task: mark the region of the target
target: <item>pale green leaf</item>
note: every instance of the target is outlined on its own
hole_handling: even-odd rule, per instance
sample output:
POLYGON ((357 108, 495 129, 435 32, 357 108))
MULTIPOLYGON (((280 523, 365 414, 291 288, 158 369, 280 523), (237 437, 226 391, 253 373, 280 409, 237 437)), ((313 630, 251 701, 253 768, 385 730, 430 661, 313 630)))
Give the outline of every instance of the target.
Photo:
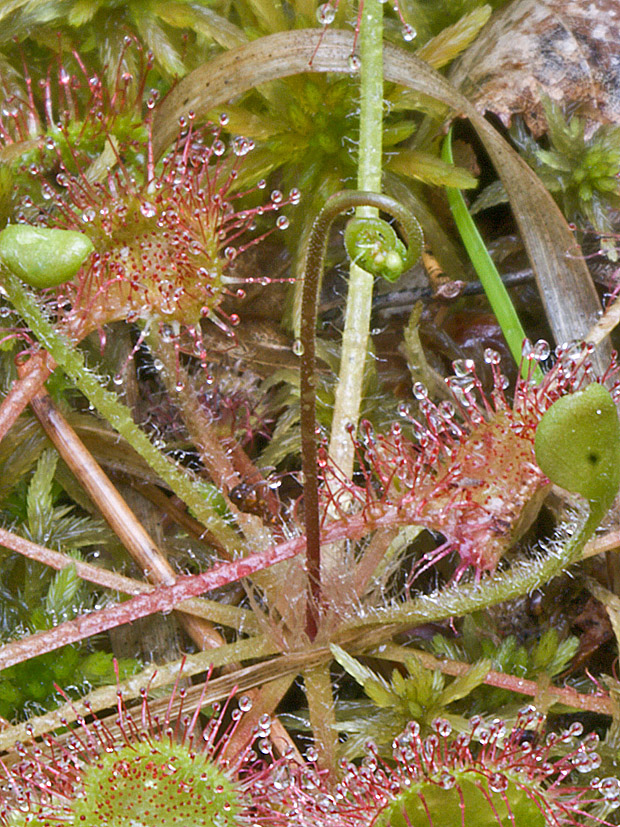
POLYGON ((70 564, 56 574, 53 579, 48 590, 45 600, 45 610, 47 614, 60 618, 67 616, 72 617, 74 613, 76 598, 81 587, 82 581, 77 574, 75 564, 70 564))
POLYGON ((77 0, 70 9, 68 16, 68 21, 71 26, 78 27, 87 23, 92 19, 100 7, 100 0, 77 0))
POLYGON ((190 29, 203 36, 213 40, 225 49, 233 48, 247 42, 247 37, 243 31, 225 17, 219 14, 212 9, 196 3, 180 3, 163 0, 155 5, 155 9, 159 17, 168 24, 176 28, 190 29))
POLYGON ((487 658, 476 663, 462 675, 455 677, 445 688, 438 699, 438 703, 442 705, 447 705, 467 696, 477 687, 483 683, 491 667, 491 663, 487 658))
POLYGON ((446 27, 437 35, 429 40, 416 52, 416 56, 426 62, 435 69, 441 68, 449 63, 471 44, 490 17, 492 10, 491 6, 484 5, 463 16, 454 24, 446 27))
POLYGON ((478 184, 477 179, 466 169, 452 165, 429 153, 417 150, 401 150, 398 154, 393 156, 386 164, 386 169, 399 173, 423 182, 437 186, 447 186, 460 189, 475 188, 478 184))
POLYGON ((47 448, 42 454, 38 461, 28 489, 27 500, 27 515, 29 532, 33 539, 38 538, 39 542, 45 543, 47 533, 52 520, 52 485, 58 457, 55 451, 47 448))

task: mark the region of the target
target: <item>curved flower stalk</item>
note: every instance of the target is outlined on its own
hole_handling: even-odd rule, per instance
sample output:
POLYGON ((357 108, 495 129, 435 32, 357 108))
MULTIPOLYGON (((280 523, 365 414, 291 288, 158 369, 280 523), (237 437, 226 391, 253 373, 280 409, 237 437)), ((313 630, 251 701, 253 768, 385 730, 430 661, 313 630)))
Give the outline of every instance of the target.
POLYGON ((44 747, 19 745, 19 761, 9 768, 3 764, 1 770, 0 821, 5 825, 35 825, 39 827, 79 824, 89 827, 129 827, 137 825, 168 827, 183 824, 237 826, 242 824, 263 825, 286 824, 285 817, 270 807, 264 780, 274 770, 268 766, 270 722, 265 717, 248 746, 236 755, 228 755, 227 746, 244 714, 253 706, 249 698, 242 696, 233 710, 231 696, 222 704, 212 704, 210 717, 204 728, 199 716, 208 681, 195 708, 188 707, 186 690, 175 685, 163 719, 151 712, 146 689, 142 691, 141 710, 136 714, 127 708, 119 691, 116 722, 108 724, 95 716, 90 723, 78 717, 78 727, 65 736, 46 735, 44 747), (264 757, 259 758, 252 746, 257 746, 264 757), (233 722, 226 724, 228 714, 233 722))
POLYGON ((349 190, 342 190, 329 198, 313 224, 305 265, 302 300, 300 395, 301 412, 302 466, 305 478, 304 495, 308 571, 316 601, 320 600, 320 583, 321 575, 317 478, 316 407, 316 329, 318 293, 323 267, 328 232, 335 218, 342 212, 350 207, 369 206, 383 210, 400 221, 406 234, 408 246, 402 244, 391 226, 377 217, 357 217, 348 223, 345 233, 347 251, 353 261, 357 261, 373 275, 381 275, 391 281, 418 259, 422 248, 423 235, 417 219, 392 198, 380 193, 349 190))
MULTIPOLYGON (((468 117, 481 138, 506 188, 536 274, 551 327, 558 342, 572 341, 586 336, 599 307, 599 302, 585 263, 581 257, 566 258, 565 251, 574 248, 574 239, 563 216, 534 173, 463 96, 457 93, 447 81, 422 61, 387 44, 384 48, 384 75, 386 80, 435 98, 468 117), (571 295, 571 303, 566 303, 566 295, 571 295)), ((158 108, 155 119, 157 124, 157 146, 167 146, 176 127, 178 117, 193 108, 198 119, 227 101, 232 93, 230 77, 234 77, 234 92, 241 94, 261 82, 269 81, 308 70, 309 60, 313 72, 353 72, 349 60, 355 35, 344 32, 326 31, 318 34, 309 31, 283 32, 254 42, 233 52, 221 55, 183 79, 158 108)), ((603 342, 595 358, 602 370, 608 361, 611 350, 603 342)))
MULTIPOLYGON (((569 479, 556 480, 547 463, 541 471, 536 459, 535 442, 538 425, 555 401, 581 391, 592 382, 603 384, 618 372, 615 362, 601 379, 595 376, 590 360, 592 346, 583 344, 557 349, 557 361, 538 386, 531 378, 517 380, 512 404, 506 398, 507 379, 500 373, 498 353, 488 349, 484 357, 493 369, 494 387, 489 399, 484 392, 471 360, 454 362, 455 374, 447 380, 454 400, 434 404, 420 383, 413 388, 423 420, 415 419, 406 405, 401 408, 403 422, 394 423, 388 435, 376 435, 369 423, 363 424, 356 448, 366 476, 365 487, 348 485, 348 493, 357 499, 359 514, 350 518, 352 527, 394 526, 419 525, 439 532, 446 538, 444 543, 416 564, 412 577, 454 548, 462 559, 455 573, 457 580, 470 565, 479 576, 483 571, 493 571, 504 554, 531 522, 548 488, 548 475, 565 487, 569 479)), ((346 484, 336 469, 326 466, 322 494, 324 506, 339 507, 331 492, 346 484)), ((533 347, 526 342, 525 357, 535 364, 548 358, 550 348, 543 340, 533 347)), ((592 519, 597 524, 610 503, 608 498, 592 519)), ((617 487, 610 483, 607 487, 613 500, 617 487)), ((620 386, 616 378, 612 391, 617 395, 620 386)), ((614 457, 616 449, 612 441, 608 451, 614 457)), ((558 453, 557 441, 547 451, 558 453)))

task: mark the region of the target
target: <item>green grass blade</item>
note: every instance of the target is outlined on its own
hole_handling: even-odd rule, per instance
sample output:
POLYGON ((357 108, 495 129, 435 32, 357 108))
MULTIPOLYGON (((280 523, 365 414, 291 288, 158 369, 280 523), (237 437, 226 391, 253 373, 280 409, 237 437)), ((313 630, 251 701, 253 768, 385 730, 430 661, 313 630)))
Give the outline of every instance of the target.
MULTIPOLYGON (((513 356, 517 364, 521 364, 523 341, 526 336, 510 297, 475 225, 460 190, 447 186, 446 193, 453 217, 462 240, 513 356)), ((453 164, 451 140, 453 131, 450 130, 443 144, 442 151, 442 160, 453 164)), ((535 381, 540 382, 543 377, 541 369, 537 367, 533 374, 535 381)), ((521 368, 522 374, 525 378, 529 369, 528 363, 524 361, 521 368)))

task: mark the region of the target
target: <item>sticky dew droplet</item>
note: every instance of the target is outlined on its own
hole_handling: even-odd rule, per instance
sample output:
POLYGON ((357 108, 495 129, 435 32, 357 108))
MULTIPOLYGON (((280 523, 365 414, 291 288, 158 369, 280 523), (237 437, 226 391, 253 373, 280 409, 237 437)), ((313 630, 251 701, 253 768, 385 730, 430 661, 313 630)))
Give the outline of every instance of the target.
POLYGON ((336 14, 335 8, 329 3, 324 3, 318 6, 316 13, 317 20, 322 26, 330 25, 334 21, 336 14))
POLYGON ((140 204, 140 210, 141 214, 145 217, 150 218, 155 216, 157 211, 154 205, 147 201, 145 201, 140 204))
POLYGON ((533 350, 533 354, 536 359, 541 362, 546 360, 550 357, 551 349, 549 344, 545 339, 540 339, 535 343, 533 350))
POLYGON ((484 360, 486 364, 493 365, 499 365, 501 358, 498 352, 491 348, 486 348, 484 351, 484 360))
POLYGON ((246 155, 254 149, 254 142, 251 140, 242 136, 236 136, 232 142, 232 152, 238 157, 242 157, 246 155))

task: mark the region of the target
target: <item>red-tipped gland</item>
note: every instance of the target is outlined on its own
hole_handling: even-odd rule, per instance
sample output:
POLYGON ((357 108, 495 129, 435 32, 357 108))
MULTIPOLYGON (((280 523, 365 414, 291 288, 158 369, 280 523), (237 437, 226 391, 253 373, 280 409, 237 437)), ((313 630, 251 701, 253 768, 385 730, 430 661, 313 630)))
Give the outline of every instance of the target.
POLYGON ((238 707, 230 711, 231 697, 223 704, 211 704, 211 717, 203 727, 199 713, 207 683, 194 713, 185 713, 187 691, 175 687, 162 720, 152 709, 145 689, 142 693, 142 704, 135 715, 126 707, 119 691, 117 720, 109 727, 95 716, 90 723, 78 717, 78 727, 65 737, 45 736, 45 745, 19 746, 20 760, 10 768, 1 764, 0 821, 5 825, 28 824, 44 827, 72 824, 88 827, 135 827, 139 825, 178 827, 191 824, 236 827, 241 824, 270 825, 286 823, 271 808, 265 796, 265 779, 272 771, 267 762, 270 752, 268 722, 257 732, 255 745, 264 756, 260 759, 250 745, 233 758, 227 754, 226 747, 243 714, 252 706, 249 698, 239 698, 238 707), (228 713, 232 719, 231 725, 224 723, 228 713))
MULTIPOLYGON (((44 87, 44 126, 30 93, 14 99, 16 110, 10 124, 0 122, 0 137, 14 152, 18 148, 26 125, 39 127, 38 148, 16 164, 19 204, 18 221, 41 227, 80 230, 96 248, 75 279, 57 290, 57 302, 49 307, 74 341, 108 322, 124 319, 195 327, 202 318, 210 316, 217 322, 218 306, 226 289, 226 269, 238 254, 268 234, 246 241, 242 236, 254 227, 259 216, 300 200, 296 190, 287 198, 275 191, 266 205, 235 209, 235 203, 245 194, 233 192, 239 166, 253 145, 247 138, 235 137, 227 147, 217 126, 194 127, 192 112, 180 124, 181 133, 174 147, 159 164, 154 161, 149 123, 156 96, 145 93, 149 60, 137 82, 119 70, 112 93, 98 77, 90 77, 76 54, 80 70, 72 75, 60 66, 57 87, 48 79, 44 87)), ((275 226, 285 230, 288 220, 280 215, 275 226)), ((219 324, 229 329, 231 319, 219 324)))
POLYGON ((597 807, 598 824, 607 824, 605 816, 620 805, 620 784, 617 779, 595 779, 588 787, 575 784, 577 773, 594 771, 602 763, 595 750, 598 739, 594 734, 578 741, 582 728, 577 723, 561 734, 544 737, 541 732, 542 717, 531 706, 519 714, 516 724, 510 731, 501 720, 486 725, 479 717, 470 720, 471 732, 454 735, 450 723, 442 718, 434 722, 434 733, 423 739, 414 721, 394 741, 393 765, 384 763, 370 744, 368 756, 360 768, 349 764, 337 795, 343 799, 341 826, 354 823, 376 827, 430 827, 437 824, 452 824, 473 827, 480 825, 553 825, 560 827, 585 823, 584 818, 590 808, 597 807))
MULTIPOLYGON (((361 516, 370 525, 420 525, 442 534, 447 542, 418 562, 414 576, 453 548, 461 557, 457 578, 470 566, 478 573, 495 570, 498 562, 533 520, 550 483, 535 462, 534 443, 536 430, 542 416, 555 400, 596 380, 604 383, 618 369, 614 363, 604 378, 595 379, 589 357, 591 345, 576 345, 557 348, 557 361, 538 386, 532 379, 518 379, 511 405, 504 394, 508 382, 499 371, 499 355, 489 349, 485 357, 494 372, 494 387, 489 399, 484 393, 471 359, 454 362, 455 374, 447 380, 455 402, 432 403, 424 386, 415 384, 413 391, 425 421, 414 419, 406 406, 402 408, 403 423, 396 422, 388 435, 375 435, 370 423, 363 423, 357 449, 366 478, 366 488, 348 486, 359 505, 361 516)), ((527 344, 524 356, 535 364, 549 357, 549 346, 542 341, 533 348, 527 344)), ((329 498, 329 476, 338 474, 332 467, 325 475, 324 497, 329 498)))

